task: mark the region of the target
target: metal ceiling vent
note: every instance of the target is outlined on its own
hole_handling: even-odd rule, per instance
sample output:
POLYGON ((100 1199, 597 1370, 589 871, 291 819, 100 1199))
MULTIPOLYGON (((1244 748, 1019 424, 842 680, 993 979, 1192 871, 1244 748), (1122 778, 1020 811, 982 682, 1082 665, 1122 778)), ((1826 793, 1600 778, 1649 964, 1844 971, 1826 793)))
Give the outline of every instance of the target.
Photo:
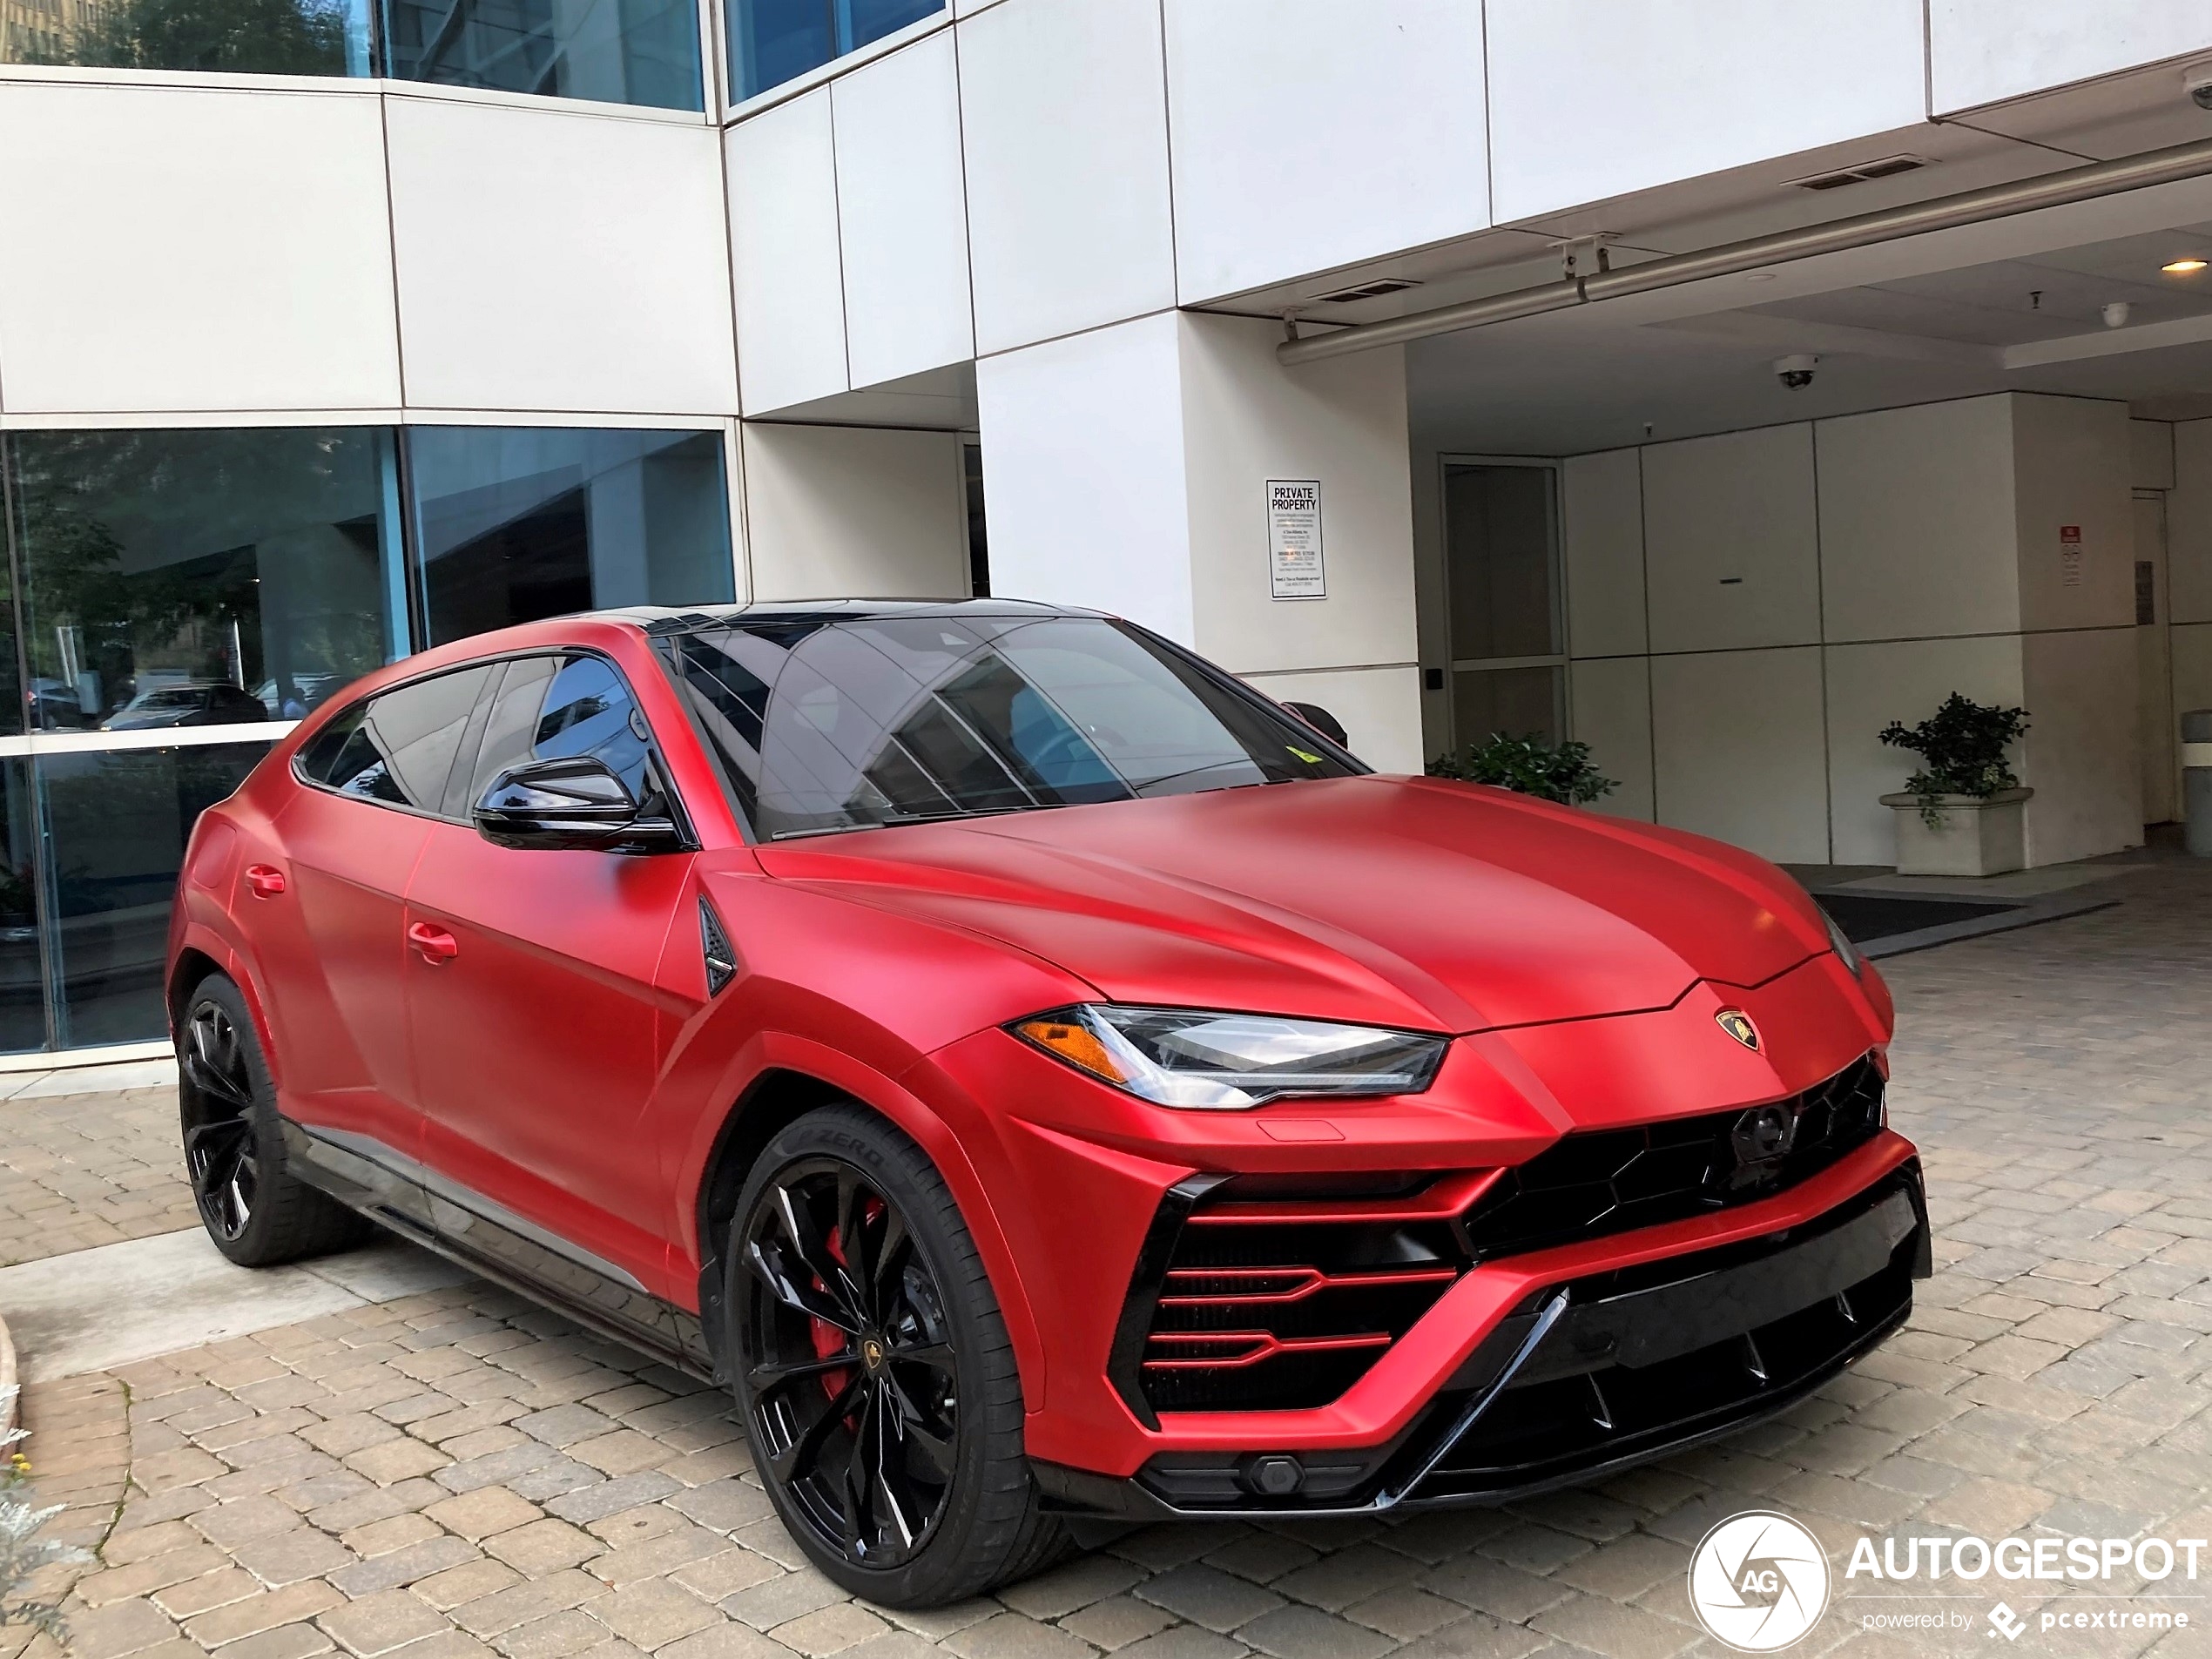
POLYGON ((1337 304, 1347 304, 1406 291, 1421 286, 1416 280, 1394 277, 1386 277, 1353 287, 1315 296, 1317 302, 1337 304))
POLYGON ((716 995, 738 974, 738 960, 721 921, 710 901, 703 894, 698 901, 703 959, 710 997, 716 995))
POLYGON ((1922 169, 1928 165, 1925 158, 1907 154, 1900 154, 1858 164, 1829 172, 1789 180, 1790 185, 1811 191, 1827 191, 1922 169))

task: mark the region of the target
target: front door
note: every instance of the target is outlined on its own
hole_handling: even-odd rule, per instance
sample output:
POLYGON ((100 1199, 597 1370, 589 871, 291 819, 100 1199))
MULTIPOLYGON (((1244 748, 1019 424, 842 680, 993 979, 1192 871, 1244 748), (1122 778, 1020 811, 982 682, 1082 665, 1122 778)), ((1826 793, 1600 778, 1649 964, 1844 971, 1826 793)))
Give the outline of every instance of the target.
POLYGON ((2143 820, 2146 826, 2172 822, 2178 817, 2178 736, 2174 703, 2168 619, 2165 509, 2163 494, 2140 491, 2134 499, 2134 587, 2140 681, 2140 721, 2143 788, 2143 820))
MULTIPOLYGON (((685 853, 633 857, 585 850, 516 850, 490 844, 462 820, 432 827, 408 894, 407 1008, 416 1097, 424 1111, 426 1180, 448 1241, 494 1264, 604 1305, 612 1290, 643 1291, 663 1281, 669 1239, 656 1150, 638 1130, 664 1046, 655 971, 694 860, 685 853)), ((531 759, 593 754, 619 772, 642 801, 661 786, 650 735, 618 671, 603 658, 582 655, 517 658, 501 668, 474 761, 450 799, 458 818, 501 771, 531 759)))

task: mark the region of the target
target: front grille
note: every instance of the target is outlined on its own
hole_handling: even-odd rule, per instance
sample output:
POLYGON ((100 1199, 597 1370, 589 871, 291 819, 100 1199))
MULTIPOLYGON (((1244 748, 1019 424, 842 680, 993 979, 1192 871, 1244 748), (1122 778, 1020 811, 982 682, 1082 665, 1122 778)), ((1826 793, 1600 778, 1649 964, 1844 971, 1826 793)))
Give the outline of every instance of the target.
POLYGON ((1119 1393, 1149 1425, 1159 1412, 1314 1409, 1339 1399, 1468 1267, 1486 1259, 1671 1221, 1768 1197, 1829 1165, 1880 1130, 1883 1080, 1870 1057, 1803 1095, 1777 1103, 1621 1130, 1575 1132, 1519 1168, 1389 1179, 1352 1175, 1300 1190, 1275 1177, 1193 1177, 1164 1201, 1134 1275, 1109 1369, 1119 1393), (1746 1118, 1769 1112, 1765 1141, 1747 1134, 1746 1118))
POLYGON ((1745 1108, 1616 1130, 1575 1132, 1522 1165, 1508 1170, 1464 1218, 1467 1241, 1475 1260, 1482 1260, 1670 1222, 1768 1197, 1825 1168, 1877 1134, 1882 1126, 1883 1078, 1869 1056, 1825 1082, 1772 1107, 1789 1125, 1771 1150, 1747 1142, 1745 1108))

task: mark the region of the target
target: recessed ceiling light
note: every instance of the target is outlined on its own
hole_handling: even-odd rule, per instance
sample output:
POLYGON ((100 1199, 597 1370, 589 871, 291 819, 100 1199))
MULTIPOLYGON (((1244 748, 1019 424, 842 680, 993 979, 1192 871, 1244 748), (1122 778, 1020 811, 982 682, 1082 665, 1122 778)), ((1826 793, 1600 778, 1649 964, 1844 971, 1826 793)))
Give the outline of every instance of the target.
POLYGON ((2161 266, 2161 269, 2162 273, 2172 275, 2190 275, 2204 270, 2208 267, 2208 260, 2202 257, 2189 256, 2175 260, 2161 266))

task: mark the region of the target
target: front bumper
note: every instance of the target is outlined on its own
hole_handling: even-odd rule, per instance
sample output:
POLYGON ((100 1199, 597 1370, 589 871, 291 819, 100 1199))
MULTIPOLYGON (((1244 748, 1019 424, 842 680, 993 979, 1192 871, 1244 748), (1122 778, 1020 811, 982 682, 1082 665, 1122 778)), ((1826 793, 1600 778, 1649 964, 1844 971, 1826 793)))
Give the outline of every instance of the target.
POLYGON ((1375 1448, 1158 1453, 1127 1480, 1033 1459, 1048 1504, 1067 1515, 1117 1521, 1370 1514, 1403 1507, 1501 1503, 1666 1455, 1785 1412, 1882 1341, 1910 1315, 1912 1280, 1930 1272, 1930 1237, 1919 1165, 1911 1159, 1814 1220, 1750 1240, 1586 1273, 1530 1290, 1490 1331, 1406 1430, 1375 1448))

